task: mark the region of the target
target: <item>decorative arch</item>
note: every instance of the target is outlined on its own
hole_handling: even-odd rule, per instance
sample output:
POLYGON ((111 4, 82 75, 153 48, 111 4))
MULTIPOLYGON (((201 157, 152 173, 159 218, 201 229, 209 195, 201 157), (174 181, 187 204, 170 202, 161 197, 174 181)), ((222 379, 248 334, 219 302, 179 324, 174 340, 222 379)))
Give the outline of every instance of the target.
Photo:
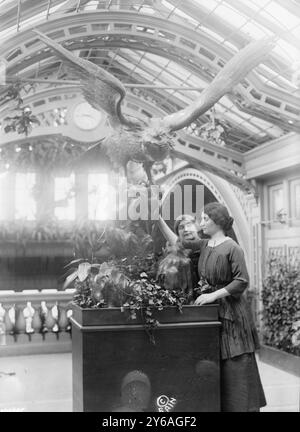
POLYGON ((167 180, 165 184, 165 189, 162 200, 163 202, 172 189, 183 180, 192 179, 190 180, 195 180, 207 187, 214 195, 218 201, 227 207, 234 220, 233 228, 237 237, 239 243, 244 251, 246 260, 249 268, 250 248, 250 228, 246 216, 236 195, 227 182, 220 178, 206 171, 199 170, 191 167, 184 168, 176 173, 167 180))

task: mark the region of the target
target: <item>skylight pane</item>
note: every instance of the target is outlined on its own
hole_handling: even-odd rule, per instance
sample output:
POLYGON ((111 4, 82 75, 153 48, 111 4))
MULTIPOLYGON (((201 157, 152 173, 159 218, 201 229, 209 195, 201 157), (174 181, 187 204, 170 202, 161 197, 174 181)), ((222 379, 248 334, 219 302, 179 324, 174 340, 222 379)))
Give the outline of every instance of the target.
POLYGON ((147 60, 148 59, 143 59, 141 63, 144 66, 148 69, 153 72, 156 72, 157 74, 161 72, 162 68, 156 65, 152 62, 147 60))
POLYGON ((232 106, 231 111, 233 112, 240 117, 244 119, 248 120, 252 119, 252 115, 250 115, 241 111, 236 108, 236 106, 232 106))
POLYGON ((168 60, 170 59, 164 58, 163 57, 153 54, 151 54, 147 53, 144 58, 149 61, 161 65, 159 66, 164 66, 171 62, 168 60))
POLYGON ((274 47, 274 51, 278 52, 282 56, 289 59, 290 62, 293 63, 296 61, 300 60, 300 50, 299 50, 293 46, 286 42, 281 39, 280 39, 275 48, 274 47))
POLYGON ((127 68, 127 69, 132 70, 134 66, 134 65, 127 60, 119 56, 116 56, 115 60, 119 63, 127 68))
POLYGON ((206 88, 208 84, 208 83, 199 77, 192 75, 187 81, 187 83, 189 86, 202 88, 206 88))
POLYGON ((257 40, 267 35, 271 35, 272 33, 267 29, 255 24, 252 22, 248 22, 243 26, 241 30, 246 34, 247 34, 253 38, 253 39, 257 40))
POLYGON ((271 135, 275 137, 278 137, 282 135, 283 133, 283 132, 279 127, 272 125, 268 122, 259 118, 255 117, 253 117, 251 121, 259 127, 262 128, 266 131, 271 135))
POLYGON ((20 23, 20 27, 19 27, 21 30, 28 25, 31 25, 38 22, 43 20, 46 16, 47 11, 46 10, 25 20, 21 20, 20 23))
POLYGON ((99 6, 99 2, 91 1, 89 2, 84 5, 83 6, 83 10, 89 10, 87 11, 93 10, 97 10, 98 6, 99 6))
POLYGON ((235 114, 231 112, 227 112, 226 115, 228 117, 233 120, 233 121, 239 125, 240 125, 244 126, 242 127, 252 132, 253 133, 260 133, 260 130, 243 120, 235 114))
POLYGON ((159 77, 159 79, 163 79, 171 86, 178 86, 178 87, 182 85, 182 80, 171 75, 166 71, 163 71, 159 77))
POLYGON ((56 12, 57 11, 63 10, 64 6, 70 1, 67 0, 57 5, 50 7, 49 14, 52 14, 56 12))
POLYGON ((273 1, 265 7, 265 11, 269 13, 276 20, 278 24, 283 25, 287 28, 290 29, 294 28, 294 27, 300 23, 299 17, 298 19, 296 15, 291 14, 289 11, 273 1))
POLYGON ((152 82, 154 77, 150 74, 143 70, 138 67, 137 68, 135 72, 139 74, 145 81, 149 81, 152 82))
POLYGON ((139 61, 141 57, 141 53, 140 52, 136 52, 129 49, 123 49, 123 48, 119 50, 120 54, 124 54, 125 56, 129 57, 138 62, 139 61))
POLYGON ((223 96, 220 100, 221 103, 229 109, 231 109, 234 105, 232 101, 227 97, 229 96, 223 96))
POLYGON ((260 9, 264 7, 269 3, 270 3, 270 0, 250 0, 252 1, 246 0, 248 6, 248 3, 250 7, 257 7, 255 8, 260 9))
POLYGON ((297 25, 297 29, 296 27, 291 33, 296 37, 299 39, 300 39, 300 23, 298 27, 297 25))
POLYGON ((220 1, 212 0, 194 0, 195 3, 199 4, 199 7, 204 7, 208 10, 210 11, 214 9, 215 9, 216 6, 220 4, 220 1))
POLYGON ((181 18, 182 18, 186 21, 187 21, 192 25, 195 27, 199 25, 199 22, 196 20, 192 18, 192 16, 185 13, 181 10, 177 8, 175 12, 173 13, 175 14, 181 18))
POLYGON ((239 28, 244 24, 247 22, 247 18, 243 15, 237 12, 231 8, 224 5, 219 5, 214 12, 214 13, 218 16, 223 20, 224 20, 232 26, 239 28))
POLYGON ((171 62, 168 66, 168 71, 173 73, 179 76, 182 80, 186 80, 191 74, 189 71, 182 67, 180 65, 173 62, 171 62))
MULTIPOLYGON (((179 17, 185 19, 183 20, 189 21, 192 25, 196 26, 199 24, 197 20, 193 19, 194 18, 187 14, 183 11, 176 7, 177 6, 168 2, 169 1, 162 0, 161 3, 164 6, 169 9, 172 14, 172 15, 170 15, 171 19, 174 14, 175 15, 179 17)), ((180 6, 180 2, 179 1, 178 6, 180 6)))
POLYGON ((188 97, 185 93, 186 92, 182 93, 177 91, 175 92, 172 90, 167 91, 172 94, 172 95, 176 97, 187 105, 189 105, 191 103, 191 99, 189 98, 188 97))

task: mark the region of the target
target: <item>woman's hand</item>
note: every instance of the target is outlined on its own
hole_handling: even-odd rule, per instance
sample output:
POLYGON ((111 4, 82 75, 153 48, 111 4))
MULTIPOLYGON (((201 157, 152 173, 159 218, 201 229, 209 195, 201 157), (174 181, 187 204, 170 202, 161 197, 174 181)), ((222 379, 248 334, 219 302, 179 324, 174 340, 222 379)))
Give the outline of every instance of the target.
POLYGON ((213 293, 203 294, 202 294, 196 298, 194 305, 202 305, 212 303, 216 301, 217 299, 217 298, 214 292, 213 293))

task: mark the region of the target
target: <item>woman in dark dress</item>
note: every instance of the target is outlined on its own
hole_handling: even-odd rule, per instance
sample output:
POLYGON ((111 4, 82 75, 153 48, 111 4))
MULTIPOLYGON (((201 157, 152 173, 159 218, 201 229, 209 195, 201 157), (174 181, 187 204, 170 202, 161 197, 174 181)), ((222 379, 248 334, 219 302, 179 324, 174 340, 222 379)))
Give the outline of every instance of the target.
POLYGON ((257 411, 266 404, 264 393, 259 374, 254 351, 259 348, 259 340, 247 301, 243 294, 249 283, 249 278, 243 252, 240 246, 225 233, 232 227, 233 220, 229 215, 227 209, 219 203, 210 203, 204 207, 200 226, 204 233, 210 236, 209 240, 200 240, 200 254, 198 266, 198 272, 201 280, 209 286, 211 292, 201 295, 196 299, 195 304, 200 305, 211 303, 218 301, 220 305, 219 310, 219 316, 222 323, 221 332, 221 403, 222 411, 235 412, 257 411))
MULTIPOLYGON (((221 349, 221 411, 226 412, 254 412, 265 406, 266 402, 255 357, 255 350, 259 348, 258 337, 248 304, 245 297, 244 292, 248 285, 249 279, 243 252, 240 246, 232 239, 226 236, 226 232, 232 227, 233 220, 224 206, 217 202, 206 205, 203 212, 200 228, 210 239, 189 240, 179 236, 180 240, 185 247, 199 252, 198 271, 200 279, 199 283, 204 293, 197 297, 195 301, 196 306, 217 302, 219 303, 219 318, 222 324, 220 345, 221 349)), ((169 237, 169 241, 174 241, 174 237, 169 237)))

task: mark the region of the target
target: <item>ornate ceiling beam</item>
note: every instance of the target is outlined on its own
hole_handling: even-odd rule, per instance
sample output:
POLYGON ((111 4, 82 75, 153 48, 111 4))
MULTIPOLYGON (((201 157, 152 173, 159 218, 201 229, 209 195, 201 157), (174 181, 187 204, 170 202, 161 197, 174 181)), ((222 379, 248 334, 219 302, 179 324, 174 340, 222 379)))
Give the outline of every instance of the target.
MULTIPOLYGON (((170 49, 169 45, 170 41, 166 42, 165 39, 165 34, 164 36, 159 44, 157 44, 157 37, 161 38, 158 32, 156 35, 156 39, 152 34, 145 39, 144 36, 140 39, 140 46, 136 43, 139 38, 136 31, 137 27, 133 24, 128 24, 130 28, 130 32, 134 34, 134 41, 133 49, 140 49, 155 53, 159 55, 170 58, 175 61, 179 61, 180 60, 180 64, 182 61, 187 62, 186 67, 191 70, 195 73, 201 71, 200 63, 202 66, 204 61, 208 64, 211 63, 211 67, 213 66, 214 70, 214 74, 217 72, 216 67, 221 67, 217 65, 218 61, 216 58, 213 62, 209 59, 203 60, 203 56, 200 55, 199 60, 195 49, 188 46, 181 46, 186 45, 185 38, 183 39, 177 38, 177 42, 179 42, 180 47, 176 44, 177 46, 170 49), (184 54, 187 49, 193 52, 193 54, 189 53, 184 54)), ((297 130, 297 120, 299 116, 293 112, 298 109, 293 107, 290 109, 283 104, 284 97, 281 95, 280 109, 276 106, 270 105, 266 106, 265 102, 266 98, 259 103, 264 105, 266 109, 277 111, 281 115, 278 117, 283 116, 283 121, 290 130, 297 130), (293 116, 294 123, 289 126, 287 120, 293 116), (287 118, 285 121, 284 117, 287 118)), ((109 42, 107 37, 102 42, 106 49, 107 45, 119 47, 122 46, 126 48, 133 42, 131 38, 126 37, 126 41, 122 42, 119 35, 116 40, 112 39, 117 36, 111 36, 109 42)), ((16 70, 21 70, 24 66, 28 65, 34 61, 40 61, 45 58, 48 58, 44 50, 41 50, 40 54, 34 60, 29 56, 25 57, 29 59, 22 62, 23 63, 18 62, 19 66, 15 64, 16 70)), ((249 107, 254 105, 259 102, 252 96, 250 90, 252 86, 248 87, 247 97, 250 98, 250 103, 244 103, 249 107)), ((76 43, 71 47, 79 49, 87 43, 83 40, 87 37, 83 36, 81 30, 83 26, 80 26, 79 32, 83 41, 82 43, 76 43)), ((91 41, 91 36, 89 36, 89 46, 95 45, 98 48, 101 41, 97 40, 91 41)), ((114 23, 110 25, 112 26, 111 32, 114 33, 115 28, 118 24, 114 23)), ((299 98, 294 98, 293 101, 295 105, 299 103, 299 98)), ((59 31, 63 36, 67 31, 71 31, 70 27, 65 31, 59 31)), ((268 88, 271 98, 273 97, 273 89, 268 88)), ((108 13, 110 14, 105 14, 105 18, 108 15, 114 15, 116 20, 116 14, 108 13)), ((73 15, 70 17, 72 18, 71 22, 78 17, 73 15)), ((124 15, 131 15, 127 13, 121 13, 122 18, 124 18, 124 15)), ((291 103, 290 96, 287 96, 288 101, 289 105, 291 103)), ((243 111, 243 105, 239 104, 239 108, 243 111)), ((205 76, 205 80, 213 78, 211 77, 205 76)), ((246 81, 248 81, 251 74, 249 74, 246 81)), ((256 75, 252 73, 252 78, 256 75)), ((238 87, 242 90, 242 85, 238 87)), ((85 12, 85 16, 90 14, 86 13, 85 12)), ((178 36, 174 35, 175 39, 178 36)), ((101 14, 102 18, 103 20, 103 14, 101 14)), ((72 32, 74 32, 74 26, 73 28, 72 32)), ((64 19, 68 19, 65 16, 64 19)), ((161 24, 162 20, 159 20, 161 24)), ((47 27, 50 25, 47 23, 47 27)), ((203 71, 203 65, 202 67, 202 73, 203 71)), ((275 124, 278 124, 277 120, 275 124)), ((118 13, 119 18, 120 13, 118 13)), ((168 27, 170 24, 168 22, 168 27)), ((161 30, 156 30, 159 32, 161 30)), ((193 42, 195 46, 196 47, 195 43, 193 42)), ((285 96, 287 95, 283 93, 285 96)), ((151 22, 152 24, 152 17, 151 22)))
MULTIPOLYGON (((228 141, 228 145, 243 152, 252 149, 255 145, 248 130, 241 125, 232 120, 230 122, 237 131, 237 135, 233 129, 229 133, 228 141), (246 131, 243 137, 242 130, 246 131), (231 139, 235 139, 233 143, 231 143, 231 139), (239 144, 235 144, 236 141, 239 144)), ((155 99, 160 106, 167 112, 173 112, 175 108, 179 109, 184 108, 186 104, 175 96, 168 93, 164 91, 156 92, 153 88, 148 94, 155 99), (166 101, 170 100, 170 107, 167 108, 166 101)), ((114 66, 114 74, 119 77, 122 81, 126 80, 126 76, 133 72, 128 68, 127 68, 122 64, 116 63, 114 66), (124 72, 124 76, 119 74, 120 71, 124 72)), ((121 52, 118 54, 123 58, 130 63, 131 58, 121 52)), ((139 82, 141 78, 138 73, 134 73, 132 77, 135 81, 139 82)), ((151 71, 142 64, 138 66, 143 70, 151 74, 151 71)), ((199 119, 199 125, 204 122, 204 118, 199 119)), ((245 122, 245 119, 237 113, 234 114, 238 116, 245 122)), ((153 80, 157 72, 153 72, 153 80)), ((50 80, 44 81, 50 83, 50 80)), ((270 139, 273 139, 273 136, 270 136, 270 139)), ((232 111, 229 109, 230 113, 232 111)), ((251 121, 248 122, 251 124, 251 121)), ((99 65, 103 66, 102 64, 99 65)))
MULTIPOLYGON (((111 29, 103 29, 103 34, 114 34, 118 33, 118 23, 126 27, 122 27, 122 35, 129 34, 137 35, 166 42, 172 45, 178 45, 186 50, 192 51, 194 55, 198 55, 201 46, 211 51, 214 55, 215 59, 213 60, 203 55, 200 56, 202 61, 207 61, 217 72, 222 68, 218 63, 219 61, 226 62, 231 58, 233 53, 226 46, 221 46, 206 35, 200 31, 194 31, 177 23, 151 16, 148 16, 136 13, 123 11, 105 13, 93 11, 82 14, 70 14, 61 16, 39 25, 39 29, 45 33, 55 30, 62 29, 66 29, 64 33, 66 35, 65 39, 71 39, 68 36, 69 28, 76 24, 81 26, 94 23, 99 26, 103 23, 107 23, 111 25, 111 29), (144 25, 153 30, 150 34, 142 28, 137 30, 144 25), (168 35, 160 33, 166 31, 170 33, 168 35)), ((29 30, 25 30, 6 41, 7 52, 19 45, 23 45, 25 39, 35 39, 34 35, 29 30)), ((83 37, 87 31, 81 31, 77 35, 83 37)), ((76 33, 73 29, 71 34, 75 36, 76 33)), ((286 66, 282 62, 282 71, 286 66)), ((99 34, 99 30, 93 33, 99 34)), ((270 57, 274 56, 273 53, 270 57)))

